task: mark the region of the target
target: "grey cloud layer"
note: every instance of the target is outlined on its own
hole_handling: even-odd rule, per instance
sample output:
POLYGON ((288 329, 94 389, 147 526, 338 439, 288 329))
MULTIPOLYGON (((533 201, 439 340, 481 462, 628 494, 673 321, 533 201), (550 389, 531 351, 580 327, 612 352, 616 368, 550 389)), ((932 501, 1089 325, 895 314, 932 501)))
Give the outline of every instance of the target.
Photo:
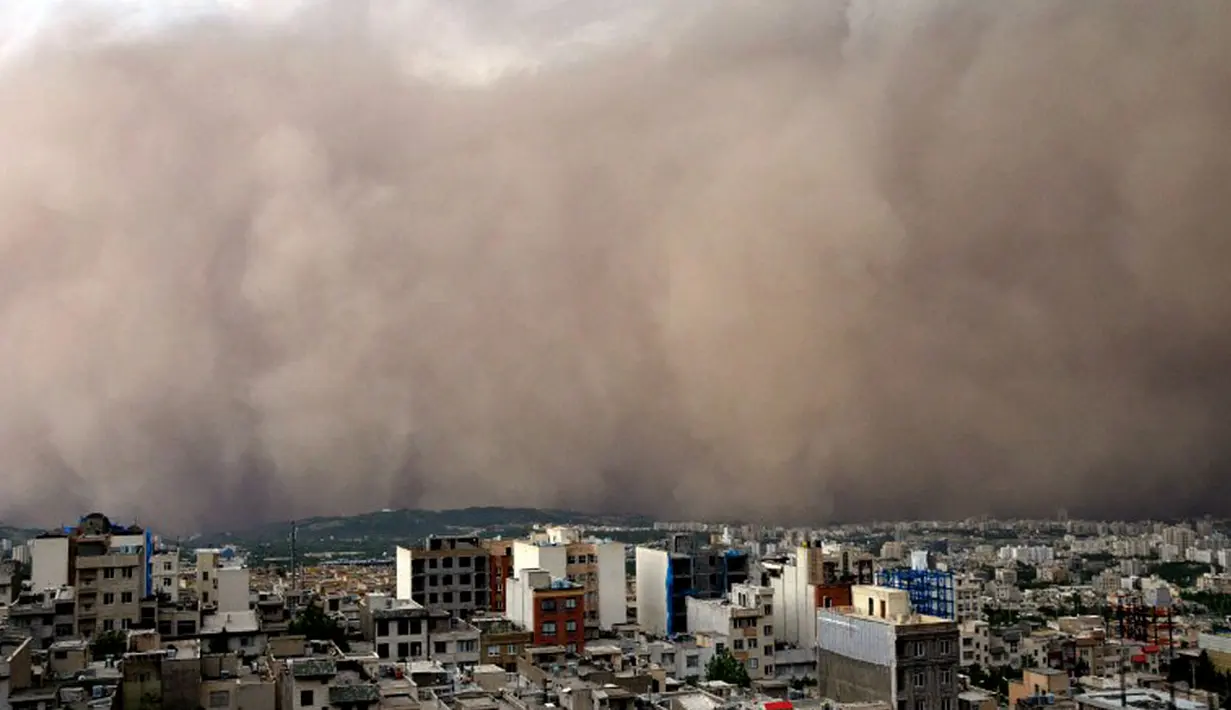
MULTIPOLYGON (((0 72, 0 441, 0 517, 64 517, 90 507, 179 529, 265 518, 405 505, 536 504, 726 517, 816 519, 1052 511, 1058 505, 1095 514, 1169 514, 1225 507, 1231 446, 1231 218, 1231 6, 1216 1, 800 2, 680 4, 657 20, 654 41, 627 42, 475 89, 443 85, 406 74, 408 49, 386 22, 377 40, 357 21, 358 2, 285 24, 204 23, 126 42, 87 45, 84 38, 31 50, 0 72)), ((504 19, 508 33, 540 18, 544 29, 586 20, 539 14, 504 19)))

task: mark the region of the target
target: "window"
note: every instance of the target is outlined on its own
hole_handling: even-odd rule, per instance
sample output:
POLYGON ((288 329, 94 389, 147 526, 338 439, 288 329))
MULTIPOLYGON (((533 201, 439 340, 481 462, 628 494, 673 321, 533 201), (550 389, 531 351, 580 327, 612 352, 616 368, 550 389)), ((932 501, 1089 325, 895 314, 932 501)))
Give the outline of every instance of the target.
POLYGON ((577 626, 576 621, 572 620, 568 620, 570 621, 566 621, 566 631, 570 632, 574 632, 577 630, 577 626))
POLYGON ((688 655, 685 660, 685 666, 688 668, 697 668, 699 665, 699 660, 698 656, 692 655, 688 655))
POLYGON ((230 695, 229 691, 224 690, 222 691, 211 691, 209 694, 209 708, 224 708, 230 706, 230 695))
POLYGON ((764 651, 764 655, 768 656, 772 656, 774 653, 774 648, 772 644, 771 645, 767 645, 763 647, 764 651))
POLYGON ((572 565, 577 564, 578 560, 576 556, 572 555, 568 555, 567 560, 567 564, 572 565))
POLYGON ((747 663, 748 668, 752 670, 756 670, 759 666, 759 659, 754 657, 749 659, 747 663))
POLYGON ((939 682, 943 685, 947 686, 951 684, 953 680, 952 675, 952 670, 948 669, 944 669, 940 671, 939 678, 939 682))
POLYGON ((444 557, 442 561, 442 567, 445 569, 452 569, 454 565, 454 557, 444 557))
POLYGON ((570 597, 565 600, 564 605, 566 609, 575 609, 577 606, 577 599, 574 597, 570 597))
POLYGON ((486 652, 488 657, 498 656, 501 655, 500 650, 500 645, 489 645, 486 652))
POLYGON ((103 627, 104 631, 112 631, 114 627, 114 623, 112 619, 103 619, 103 627))
POLYGON ((940 640, 938 646, 939 654, 943 655, 947 655, 951 653, 951 642, 948 640, 940 640))
POLYGON ((773 636, 773 625, 765 625, 762 630, 763 631, 763 635, 768 636, 773 636))
POLYGON ((435 641, 433 647, 434 653, 439 654, 443 654, 447 652, 447 643, 443 641, 435 641))
POLYGON ((516 655, 519 651, 518 646, 514 644, 508 644, 506 647, 506 653, 510 655, 516 655))
POLYGON ((471 639, 469 640, 460 640, 458 643, 458 649, 459 653, 475 653, 478 649, 478 641, 471 639))
POLYGON ((108 592, 103 594, 103 605, 110 605, 115 603, 115 597, 114 593, 108 592))
POLYGON ((917 658, 926 655, 926 643, 921 641, 915 643, 914 654, 917 658))
POLYGON ((472 558, 467 556, 463 556, 458 558, 458 566, 462 568, 470 568, 472 565, 472 558))
POLYGON ((940 702, 940 706, 941 710, 952 710, 952 699, 948 697, 943 697, 940 702))
POLYGON ((389 647, 387 643, 382 643, 377 645, 377 653, 379 658, 384 659, 389 659, 389 647))
POLYGON ((747 646, 749 649, 758 648, 758 640, 755 638, 748 638, 747 641, 747 646))
POLYGON ((459 593, 459 601, 462 603, 471 603, 473 597, 472 592, 468 590, 464 590, 459 593))
POLYGON ((409 649, 409 644, 406 642, 400 642, 397 646, 397 657, 399 660, 409 658, 410 654, 409 649))
POLYGON ((103 575, 104 579, 113 579, 115 570, 110 568, 108 568, 103 570, 103 575))
POLYGON ((924 688, 926 684, 926 674, 922 671, 915 671, 912 676, 914 688, 924 688))
POLYGON ((447 586, 452 586, 454 581, 452 574, 446 574, 441 576, 441 581, 442 585, 447 586))
POLYGON ((453 604, 453 592, 442 592, 442 603, 447 604, 453 604))
POLYGON ((172 571, 172 563, 170 562, 164 562, 163 567, 164 571, 172 571))
POLYGON ((470 573, 465 573, 458 575, 458 584, 465 586, 470 586, 472 583, 472 579, 470 573))
POLYGON ((410 655, 411 658, 421 658, 423 655, 423 649, 422 642, 419 642, 411 642, 410 655))
POLYGON ((916 700, 915 705, 915 710, 927 710, 927 704, 926 700, 916 700))
POLYGON ((122 569, 122 577, 126 579, 132 579, 134 576, 134 567, 126 567, 122 569))
POLYGON ((439 586, 440 582, 440 578, 439 575, 428 575, 428 586, 439 586))
POLYGON ((428 562, 429 569, 436 569, 438 566, 438 560, 435 558, 431 558, 428 562))
POLYGON ((162 582, 162 586, 165 587, 171 587, 172 580, 169 578, 163 578, 162 582))
POLYGON ((772 677, 774 674, 774 667, 771 665, 765 665, 764 668, 764 675, 772 677))
POLYGON ((384 619, 376 621, 376 635, 381 637, 389 635, 389 621, 384 619))
POLYGON ((552 636, 556 635, 557 631, 556 622, 544 622, 541 626, 541 633, 545 635, 552 636))
POLYGON ((546 611, 556 611, 556 601, 553 599, 544 599, 540 604, 541 610, 546 611))
POLYGON ((744 640, 740 639, 733 640, 733 649, 737 651, 744 649, 744 640))
POLYGON ((435 605, 439 603, 439 594, 434 592, 428 595, 430 605, 435 605))
POLYGON ((312 706, 314 703, 314 695, 313 690, 300 690, 299 703, 300 706, 312 706))
POLYGON ((203 581, 209 581, 210 579, 210 575, 208 571, 203 571, 202 576, 203 581))
POLYGON ((128 591, 121 593, 121 603, 126 604, 131 604, 133 601, 133 593, 128 591))

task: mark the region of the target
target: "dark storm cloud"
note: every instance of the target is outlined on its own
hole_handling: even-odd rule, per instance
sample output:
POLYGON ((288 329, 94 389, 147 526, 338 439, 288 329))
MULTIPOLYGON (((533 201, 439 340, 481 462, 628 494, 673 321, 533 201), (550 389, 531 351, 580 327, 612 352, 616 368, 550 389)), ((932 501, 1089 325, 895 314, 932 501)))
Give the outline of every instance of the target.
POLYGON ((1222 2, 801 2, 589 3, 492 12, 488 4, 454 3, 455 15, 419 3, 337 2, 273 21, 213 20, 117 39, 97 16, 25 48, 0 69, 0 452, 0 516, 53 520, 89 507, 176 528, 401 505, 536 504, 716 517, 815 519, 1070 511, 1133 515, 1214 510, 1227 503, 1231 388, 1231 199, 1231 7, 1222 2), (483 85, 440 81, 459 62, 513 68, 483 85), (594 22, 618 8, 647 28, 639 33, 594 22), (432 42, 461 28, 480 39, 462 52, 432 42), (521 60, 527 48, 552 56, 544 67, 521 60))

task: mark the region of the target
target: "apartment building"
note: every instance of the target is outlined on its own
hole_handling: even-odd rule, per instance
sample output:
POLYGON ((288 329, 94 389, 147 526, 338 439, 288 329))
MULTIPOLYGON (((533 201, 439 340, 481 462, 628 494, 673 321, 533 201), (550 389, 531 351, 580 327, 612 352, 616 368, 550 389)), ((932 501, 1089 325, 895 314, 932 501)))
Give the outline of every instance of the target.
POLYGON ((691 598, 686 601, 689 628, 693 634, 709 636, 715 648, 723 647, 744 664, 750 678, 754 680, 775 678, 774 659, 773 594, 770 588, 747 584, 734 585, 727 600, 703 600, 691 598))
POLYGON ((151 567, 153 579, 151 587, 154 594, 164 598, 171 603, 176 603, 180 600, 181 582, 181 573, 180 554, 178 549, 166 549, 154 552, 151 567))
POLYGON ((563 527, 550 527, 527 541, 516 541, 513 545, 513 576, 526 569, 543 569, 557 577, 581 584, 585 590, 585 625, 587 638, 597 638, 601 631, 612 631, 616 625, 627 622, 625 545, 619 542, 581 539, 579 529, 563 527))
POLYGON ((510 620, 532 631, 535 645, 559 645, 571 652, 582 652, 585 646, 585 589, 582 585, 560 578, 553 578, 550 572, 540 569, 524 569, 507 582, 506 591, 507 607, 506 612, 510 620))
POLYGON ((448 668, 474 666, 480 661, 480 630, 440 609, 429 609, 411 600, 397 599, 384 594, 369 594, 360 605, 360 625, 364 638, 372 642, 379 658, 401 661, 435 661, 448 668))
POLYGON ((958 696, 959 636, 956 621, 911 612, 908 592, 892 588, 858 585, 852 588, 852 606, 821 609, 817 611, 818 669, 819 689, 822 696, 841 703, 864 702, 884 702, 893 707, 911 710, 956 710, 958 696))
POLYGON ((230 550, 208 549, 198 549, 195 553, 196 560, 195 573, 195 587, 202 612, 229 613, 247 611, 250 607, 250 573, 241 560, 234 558, 230 550))
POLYGON ((22 591, 9 609, 8 623, 14 630, 33 638, 36 649, 46 650, 55 642, 77 637, 74 588, 63 587, 58 589, 32 590, 22 591))
POLYGON ((734 584, 747 583, 750 565, 747 554, 740 550, 698 545, 695 535, 676 533, 669 536, 664 549, 640 546, 635 551, 636 579, 636 614, 638 623, 645 632, 663 637, 688 631, 686 599, 723 599, 734 584))
POLYGON ((517 670, 517 660, 527 646, 534 645, 534 633, 501 616, 473 617, 470 623, 480 630, 480 664, 496 665, 510 672, 517 670))
POLYGON ((430 609, 442 609, 459 618, 468 618, 478 611, 487 611, 490 605, 489 566, 489 555, 477 536, 429 536, 421 548, 398 547, 396 555, 396 590, 398 599, 410 599, 430 609))
POLYGON ((777 641, 810 648, 816 644, 816 613, 818 609, 848 606, 852 603, 851 590, 855 584, 869 585, 874 583, 874 561, 870 556, 839 548, 826 553, 821 545, 804 543, 798 547, 793 555, 779 560, 762 562, 767 584, 773 590, 775 614, 774 621, 777 641))
POLYGON ((505 581, 513 576, 513 552, 514 540, 483 540, 483 546, 488 553, 489 610, 493 612, 503 612, 505 608, 505 581))
POLYGON ((141 528, 113 526, 103 514, 93 514, 85 517, 70 535, 70 578, 76 586, 76 625, 79 634, 87 638, 99 633, 138 627, 141 621, 141 601, 150 591, 149 565, 151 561, 151 546, 149 536, 141 528))

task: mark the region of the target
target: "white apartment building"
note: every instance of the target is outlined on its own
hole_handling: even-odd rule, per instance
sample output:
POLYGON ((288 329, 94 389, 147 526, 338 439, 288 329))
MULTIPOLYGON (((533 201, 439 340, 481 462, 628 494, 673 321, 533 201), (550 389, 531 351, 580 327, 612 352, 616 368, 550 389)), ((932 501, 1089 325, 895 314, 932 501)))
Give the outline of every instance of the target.
POLYGON ((224 559, 221 551, 216 549, 198 549, 196 553, 196 590, 203 611, 216 611, 222 613, 247 611, 250 607, 250 572, 243 564, 242 560, 224 559))
POLYGON ((965 667, 977 665, 983 668, 989 668, 991 664, 989 652, 990 628, 988 622, 980 620, 969 620, 959 623, 960 643, 960 666, 965 667))
POLYGON ((513 576, 519 576, 524 569, 540 569, 548 571, 554 578, 566 579, 585 587, 585 619, 587 629, 594 630, 587 637, 596 637, 598 630, 611 631, 614 627, 627 621, 626 589, 627 583, 625 545, 621 542, 580 539, 580 531, 574 528, 550 527, 528 541, 516 541, 513 546, 513 576))
POLYGON ((155 594, 164 595, 172 602, 179 602, 181 583, 181 571, 180 558, 178 549, 170 549, 156 552, 153 556, 151 565, 153 581, 152 590, 155 594))
POLYGON ((379 658, 400 661, 434 661, 449 669, 473 667, 480 661, 480 629, 439 609, 428 609, 410 599, 399 599, 383 594, 369 594, 360 606, 361 627, 365 638, 371 640, 379 658))
POLYGON ((982 583, 971 574, 955 575, 954 583, 955 587, 955 608, 956 620, 960 623, 979 619, 982 615, 980 602, 982 583))
POLYGON ((688 626, 691 632, 699 636, 705 635, 714 640, 714 649, 723 644, 738 660, 743 662, 750 678, 754 680, 774 678, 774 615, 773 592, 771 588, 747 584, 735 584, 727 600, 711 600, 687 599, 688 626))

